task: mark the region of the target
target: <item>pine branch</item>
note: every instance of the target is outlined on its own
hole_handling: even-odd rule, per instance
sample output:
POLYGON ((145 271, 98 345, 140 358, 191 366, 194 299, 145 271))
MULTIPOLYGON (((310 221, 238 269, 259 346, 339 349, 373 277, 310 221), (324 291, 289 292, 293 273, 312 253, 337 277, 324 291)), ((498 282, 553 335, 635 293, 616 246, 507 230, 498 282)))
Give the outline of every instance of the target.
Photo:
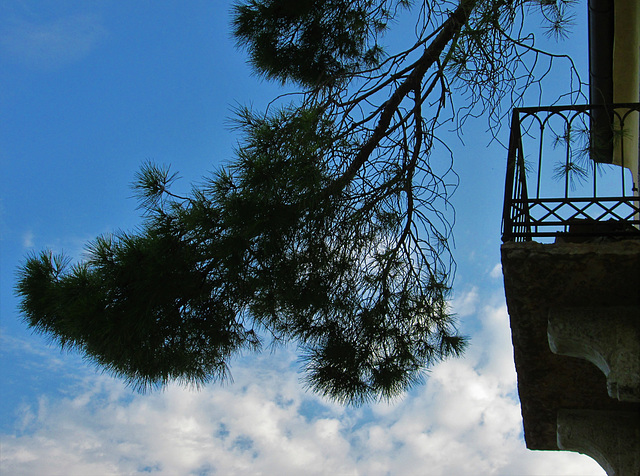
POLYGON ((332 194, 341 190, 354 178, 358 171, 367 161, 382 139, 387 135, 392 116, 406 96, 420 84, 427 71, 438 59, 448 43, 452 41, 457 34, 468 20, 478 0, 462 0, 456 9, 443 24, 438 35, 426 49, 410 74, 395 91, 385 104, 378 123, 369 138, 363 145, 344 173, 328 188, 327 193, 332 194))

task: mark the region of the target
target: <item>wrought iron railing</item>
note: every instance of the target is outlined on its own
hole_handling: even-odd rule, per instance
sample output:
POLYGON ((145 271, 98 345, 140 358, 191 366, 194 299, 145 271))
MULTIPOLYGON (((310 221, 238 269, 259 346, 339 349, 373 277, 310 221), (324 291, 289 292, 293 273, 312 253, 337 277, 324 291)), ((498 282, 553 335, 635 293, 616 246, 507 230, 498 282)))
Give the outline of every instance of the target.
POLYGON ((514 109, 511 126, 503 217, 503 241, 551 241, 557 239, 571 240, 607 236, 640 236, 640 196, 634 184, 637 178, 638 146, 638 118, 640 114, 640 103, 605 106, 557 106, 514 109))

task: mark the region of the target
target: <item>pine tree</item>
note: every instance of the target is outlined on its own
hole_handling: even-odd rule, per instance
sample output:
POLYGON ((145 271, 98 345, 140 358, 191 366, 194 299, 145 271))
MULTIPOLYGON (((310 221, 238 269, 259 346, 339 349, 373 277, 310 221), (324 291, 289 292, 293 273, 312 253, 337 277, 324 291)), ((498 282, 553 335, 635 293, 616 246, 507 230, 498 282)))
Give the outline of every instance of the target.
POLYGON ((267 78, 299 87, 298 99, 265 115, 246 109, 237 110, 237 125, 243 137, 233 164, 212 175, 185 197, 171 191, 175 177, 168 168, 146 163, 138 174, 134 186, 145 214, 142 227, 135 233, 99 237, 88 246, 88 260, 72 266, 66 258, 47 251, 28 257, 20 272, 17 291, 21 298, 21 310, 28 325, 54 339, 62 347, 76 350, 141 391, 175 381, 200 385, 227 377, 229 359, 243 350, 259 351, 266 343, 293 343, 298 346, 307 386, 330 399, 353 404, 395 397, 423 378, 424 370, 439 360, 461 354, 466 344, 447 305, 453 271, 449 242, 451 234, 446 173, 434 170, 432 153, 453 94, 465 98, 465 107, 452 112, 461 128, 468 116, 486 113, 494 127, 501 120, 500 105, 506 99, 513 105, 536 80, 533 67, 545 58, 549 69, 558 58, 537 49, 524 20, 532 8, 541 10, 551 32, 560 30, 567 21, 567 1, 499 0, 420 1, 396 0, 249 0, 234 6, 233 32, 257 72, 267 78), (403 51, 389 55, 380 45, 384 33, 399 15, 409 12, 416 18, 415 43, 403 51))

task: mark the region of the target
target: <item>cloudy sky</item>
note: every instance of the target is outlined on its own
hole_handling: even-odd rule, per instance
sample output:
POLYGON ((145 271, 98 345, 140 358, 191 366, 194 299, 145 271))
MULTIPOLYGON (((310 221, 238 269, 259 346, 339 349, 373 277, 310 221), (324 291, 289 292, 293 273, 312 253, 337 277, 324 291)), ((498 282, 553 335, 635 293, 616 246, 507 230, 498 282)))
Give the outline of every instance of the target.
MULTIPOLYGON (((141 395, 87 364, 76 354, 61 353, 41 336, 32 334, 20 320, 13 290, 16 268, 27 253, 47 248, 81 259, 84 243, 100 234, 133 228, 141 221, 129 186, 140 165, 147 160, 169 164, 181 174, 183 187, 231 159, 236 137, 228 125, 234 105, 251 104, 260 111, 280 90, 253 76, 242 52, 235 48, 228 29, 230 1, 193 0, 189 2, 45 1, 4 0, 0 5, 0 281, 1 285, 0 358, 0 472, 4 475, 117 475, 147 473, 163 475, 304 474, 369 475, 603 475, 601 468, 587 456, 557 452, 533 452, 525 449, 499 258, 500 222, 506 152, 496 143, 489 144, 486 121, 470 122, 461 141, 454 144, 461 184, 454 198, 457 214, 455 255, 458 263, 453 306, 473 343, 464 358, 436 365, 422 384, 397 401, 356 408, 339 407, 305 391, 300 379, 294 348, 237 359, 232 365, 233 383, 209 386, 200 390, 171 386, 164 391, 141 395)), ((573 37, 557 48, 572 55, 584 73, 586 65, 584 4, 577 10, 573 37)))

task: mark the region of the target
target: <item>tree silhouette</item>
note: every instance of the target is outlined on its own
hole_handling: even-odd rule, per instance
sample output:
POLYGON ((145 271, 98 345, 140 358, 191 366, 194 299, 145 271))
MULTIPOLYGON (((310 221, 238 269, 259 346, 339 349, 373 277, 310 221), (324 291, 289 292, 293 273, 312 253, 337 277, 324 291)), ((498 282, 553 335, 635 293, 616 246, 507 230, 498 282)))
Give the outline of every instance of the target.
POLYGON ((100 237, 88 245, 88 260, 72 266, 67 259, 47 251, 29 257, 20 271, 17 289, 26 323, 66 348, 74 349, 142 391, 172 381, 201 384, 226 378, 230 357, 244 350, 259 351, 265 343, 296 343, 308 387, 331 399, 352 404, 395 397, 420 380, 430 364, 462 353, 466 340, 458 333, 447 303, 454 268, 448 244, 452 231, 449 217, 450 165, 437 171, 433 156, 446 111, 462 127, 467 117, 486 114, 494 127, 500 122, 502 102, 517 103, 529 87, 544 78, 558 57, 538 49, 524 19, 533 8, 540 10, 548 28, 556 32, 567 20, 567 1, 515 0, 406 1, 400 0, 252 0, 234 5, 233 31, 257 72, 267 78, 298 86, 300 93, 289 104, 261 115, 243 107, 237 111, 237 126, 243 136, 234 162, 182 197, 170 189, 176 177, 166 168, 147 162, 138 174, 134 185, 144 212, 144 223, 136 233, 100 237), (380 45, 383 34, 400 14, 411 12, 416 21, 414 43, 401 52, 389 54, 380 45), (455 95, 464 98, 464 106, 456 110, 450 100, 455 95))

